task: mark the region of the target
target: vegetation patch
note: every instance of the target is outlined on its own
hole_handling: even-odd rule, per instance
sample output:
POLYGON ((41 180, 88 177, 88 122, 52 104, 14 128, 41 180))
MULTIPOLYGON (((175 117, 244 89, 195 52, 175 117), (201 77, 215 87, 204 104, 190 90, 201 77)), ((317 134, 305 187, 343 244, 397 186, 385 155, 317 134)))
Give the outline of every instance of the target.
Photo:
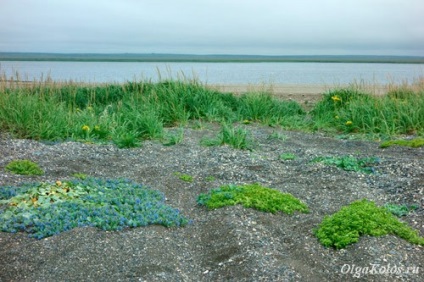
POLYGON ((385 148, 396 145, 400 146, 404 146, 409 147, 416 148, 424 146, 424 139, 422 138, 414 138, 416 139, 406 140, 391 140, 383 142, 380 145, 381 148, 385 148))
POLYGON ((163 141, 163 145, 168 146, 172 146, 178 144, 182 142, 184 138, 184 130, 185 129, 181 128, 175 133, 170 133, 165 136, 165 140, 163 141))
POLYGON ((327 247, 333 247, 338 249, 343 248, 350 244, 358 242, 360 236, 365 235, 376 236, 391 235, 395 235, 413 244, 424 245, 424 238, 419 236, 418 231, 411 228, 405 223, 400 221, 385 208, 376 206, 374 202, 363 199, 354 202, 347 206, 342 207, 340 211, 330 216, 326 216, 319 226, 314 232, 317 237, 322 244, 327 247))
POLYGON ((407 215, 412 211, 418 209, 418 205, 410 205, 402 204, 402 205, 386 203, 384 206, 389 212, 398 217, 406 216, 407 215))
POLYGON ((245 129, 239 127, 237 128, 227 124, 223 124, 220 132, 216 139, 204 139, 200 142, 206 146, 216 146, 223 145, 227 144, 237 149, 248 150, 253 150, 253 140, 251 136, 249 131, 245 129))
POLYGON ((186 182, 190 182, 190 183, 194 181, 194 180, 193 176, 187 174, 183 174, 179 172, 175 172, 174 174, 181 180, 186 182))
POLYGON ((341 157, 318 157, 313 159, 312 162, 321 162, 327 165, 335 166, 342 169, 346 171, 353 171, 360 172, 371 173, 375 172, 373 165, 379 163, 379 159, 375 157, 365 158, 356 158, 352 156, 345 156, 341 157))
POLYGON ((303 203, 292 195, 287 193, 281 193, 280 191, 273 189, 264 187, 258 184, 249 184, 240 186, 232 185, 221 186, 220 188, 212 189, 208 194, 200 194, 197 199, 198 205, 203 205, 210 209, 213 209, 240 204, 247 208, 253 208, 261 211, 275 213, 279 211, 290 215, 296 211, 307 213, 308 209, 307 205, 303 203))
MULTIPOLYGON (((404 87, 381 97, 376 97, 353 88, 336 89, 324 94, 322 100, 307 114, 297 102, 280 100, 265 92, 252 92, 239 96, 212 90, 195 81, 167 80, 154 83, 148 81, 94 85, 74 83, 36 83, 13 86, 0 82, 2 92, 0 96, 0 128, 19 138, 53 141, 70 140, 97 142, 113 142, 121 148, 137 147, 145 139, 164 139, 164 128, 185 125, 190 121, 219 122, 230 124, 238 122, 248 124, 253 122, 273 126, 280 126, 286 129, 298 129, 310 131, 321 130, 337 134, 363 133, 378 136, 390 136, 413 133, 421 137, 424 133, 423 119, 424 121, 424 92, 422 88, 415 89, 404 87)), ((168 144, 178 143, 180 136, 170 137, 168 144)), ((276 134, 270 138, 285 139, 276 134)))
POLYGON ((296 155, 292 153, 282 153, 284 154, 280 154, 279 159, 284 161, 287 160, 294 160, 296 159, 296 155))
POLYGON ((43 175, 44 171, 35 163, 29 160, 14 160, 7 164, 5 168, 9 171, 16 174, 23 175, 43 175))
POLYGON ((87 178, 63 182, 27 184, 19 187, 0 187, 0 230, 4 232, 27 232, 32 237, 39 239, 78 227, 88 226, 97 227, 104 230, 120 230, 126 227, 135 227, 156 224, 168 227, 175 226, 185 226, 189 221, 178 210, 165 205, 164 195, 157 191, 148 189, 137 183, 123 179, 109 179, 87 178))

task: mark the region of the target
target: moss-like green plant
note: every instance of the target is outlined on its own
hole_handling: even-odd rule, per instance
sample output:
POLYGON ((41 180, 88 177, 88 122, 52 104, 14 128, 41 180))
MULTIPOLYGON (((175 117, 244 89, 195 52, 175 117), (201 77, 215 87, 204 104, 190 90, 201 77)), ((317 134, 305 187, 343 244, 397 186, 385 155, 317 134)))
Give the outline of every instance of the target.
POLYGON ((6 170, 10 171, 16 174, 23 175, 40 175, 44 174, 43 170, 35 163, 29 160, 13 160, 15 161, 11 161, 8 165, 5 166, 6 170))
POLYGON ((420 138, 414 138, 416 139, 406 140, 391 140, 383 142, 380 145, 381 148, 385 148, 396 145, 400 146, 404 146, 409 147, 416 148, 424 146, 424 139, 420 138))
POLYGON ((83 180, 89 177, 88 176, 88 175, 84 173, 74 173, 72 176, 75 178, 83 180))
POLYGON ((322 162, 327 165, 332 165, 342 169, 346 171, 352 171, 369 173, 373 173, 374 169, 371 165, 378 163, 379 159, 374 157, 368 158, 357 158, 350 156, 344 156, 340 157, 318 157, 313 159, 312 162, 322 162))
POLYGON ((424 238, 419 236, 418 231, 411 228, 405 223, 400 221, 393 215, 383 207, 378 207, 374 202, 364 199, 353 202, 349 205, 342 208, 336 213, 330 216, 326 216, 318 227, 314 232, 317 237, 322 244, 327 247, 334 247, 338 249, 343 248, 350 244, 357 242, 362 235, 378 236, 389 235, 395 235, 411 243, 415 244, 424 245, 424 238))
POLYGON ((194 179, 193 176, 187 175, 189 174, 184 174, 177 172, 175 173, 173 174, 177 176, 178 176, 179 179, 186 182, 193 182, 194 179))
POLYGON ((215 177, 211 176, 207 176, 205 179, 205 181, 212 182, 216 180, 215 177))
POLYGON ((406 216, 407 215, 412 211, 418 208, 418 205, 408 205, 404 204, 402 205, 386 203, 384 206, 389 212, 398 217, 406 216))
POLYGON ((239 186, 231 185, 221 186, 220 188, 212 189, 208 194, 199 194, 197 201, 199 205, 203 205, 210 209, 214 209, 222 207, 240 204, 247 208, 253 208, 261 211, 275 213, 279 211, 287 214, 291 214, 296 211, 307 213, 308 209, 307 205, 303 203, 292 195, 288 193, 281 193, 280 191, 273 189, 264 187, 258 184, 248 184, 239 186))
POLYGON ((41 238, 53 235, 76 227, 89 226, 97 227, 106 230, 120 230, 126 227, 135 227, 156 224, 167 226, 183 226, 188 223, 188 219, 181 215, 179 211, 166 205, 164 196, 161 192, 145 188, 141 185, 125 179, 109 179, 87 178, 83 180, 79 179, 71 181, 56 181, 56 183, 44 183, 28 184, 18 187, 0 187, 0 231, 13 233, 22 231, 29 233, 30 237, 41 238))
POLYGON ((279 156, 280 160, 294 160, 296 157, 297 156, 292 153, 284 153, 279 156))

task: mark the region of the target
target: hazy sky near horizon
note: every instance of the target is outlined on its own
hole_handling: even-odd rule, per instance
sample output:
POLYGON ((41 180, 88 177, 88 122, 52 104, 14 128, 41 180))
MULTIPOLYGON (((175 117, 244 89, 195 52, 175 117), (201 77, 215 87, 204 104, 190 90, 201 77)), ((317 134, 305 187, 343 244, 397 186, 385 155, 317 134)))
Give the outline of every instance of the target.
POLYGON ((70 53, 170 53, 193 54, 248 54, 271 55, 411 55, 424 56, 424 0, 220 0, 71 0, 0 0, 0 52, 47 52, 70 53))

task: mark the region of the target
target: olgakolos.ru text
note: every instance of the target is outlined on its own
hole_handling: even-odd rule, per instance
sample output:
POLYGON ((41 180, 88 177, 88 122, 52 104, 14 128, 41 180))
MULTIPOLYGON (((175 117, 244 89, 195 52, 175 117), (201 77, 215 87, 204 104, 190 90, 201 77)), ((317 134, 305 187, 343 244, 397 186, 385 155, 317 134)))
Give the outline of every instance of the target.
POLYGON ((415 266, 403 266, 391 265, 390 263, 386 265, 376 264, 371 264, 368 266, 357 266, 353 264, 344 264, 341 268, 341 274, 352 274, 353 277, 358 278, 362 276, 370 274, 373 275, 389 275, 412 274, 419 274, 419 267, 415 266))

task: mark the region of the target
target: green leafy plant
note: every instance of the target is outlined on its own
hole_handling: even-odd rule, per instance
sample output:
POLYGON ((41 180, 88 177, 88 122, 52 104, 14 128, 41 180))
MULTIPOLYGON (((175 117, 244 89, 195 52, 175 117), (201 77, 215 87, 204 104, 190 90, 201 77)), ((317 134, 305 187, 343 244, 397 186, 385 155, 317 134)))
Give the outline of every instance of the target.
POLYGON ((84 173, 75 173, 71 175, 74 176, 72 177, 83 180, 89 177, 88 176, 88 175, 84 173))
POLYGON ((383 142, 380 145, 381 148, 385 148, 396 145, 400 146, 404 146, 409 147, 416 148, 424 146, 424 139, 420 138, 414 138, 416 139, 406 140, 391 140, 383 142))
POLYGON ((167 227, 178 226, 184 226, 190 221, 177 210, 165 205, 165 197, 161 192, 149 189, 137 183, 124 179, 109 179, 87 178, 68 181, 56 181, 56 183, 43 183, 27 184, 17 187, 0 187, 0 231, 7 232, 25 232, 38 239, 50 236, 76 227, 89 226, 96 227, 106 230, 121 230, 128 227, 146 226, 152 224, 159 224, 167 227))
POLYGON ((12 161, 6 165, 5 169, 16 174, 23 175, 40 175, 44 174, 44 171, 35 163, 29 160, 15 160, 13 161, 12 161))
POLYGON ((372 173, 375 171, 373 165, 379 163, 379 159, 374 157, 366 158, 357 158, 350 156, 343 156, 341 157, 318 157, 313 159, 312 162, 322 162, 327 165, 332 165, 347 171, 354 171, 359 172, 372 173))
POLYGON ((247 208, 253 208, 261 211, 275 213, 279 211, 284 213, 291 214, 296 211, 307 213, 308 211, 307 205, 303 203, 292 195, 287 193, 281 193, 280 191, 273 189, 264 187, 258 184, 248 184, 239 186, 231 185, 221 186, 220 188, 212 189, 208 194, 200 194, 197 199, 198 205, 203 205, 210 209, 214 209, 222 207, 240 204, 247 208))
POLYGON ((118 148, 129 148, 140 147, 141 145, 140 141, 138 137, 138 134, 133 132, 127 132, 115 137, 114 142, 118 148))
POLYGON ((183 174, 179 172, 175 172, 177 173, 174 173, 174 175, 178 176, 179 179, 186 182, 193 182, 194 180, 193 176, 191 176, 187 174, 183 174))
POLYGON ((282 153, 284 154, 280 154, 279 158, 281 159, 279 160, 292 160, 296 159, 296 155, 292 153, 282 153))
POLYGON ((318 227, 314 232, 317 237, 322 244, 327 247, 333 247, 338 249, 343 248, 350 244, 358 242, 360 236, 365 235, 375 236, 394 235, 404 239, 413 244, 424 245, 424 238, 419 236, 418 231, 411 228, 405 223, 400 221, 385 208, 376 206, 374 202, 363 199, 354 202, 347 206, 343 207, 336 213, 330 216, 326 216, 318 227))
POLYGON ((418 205, 408 205, 404 204, 402 205, 386 203, 383 207, 385 208, 391 213, 396 216, 400 217, 408 215, 411 211, 416 210, 418 207, 418 205))

